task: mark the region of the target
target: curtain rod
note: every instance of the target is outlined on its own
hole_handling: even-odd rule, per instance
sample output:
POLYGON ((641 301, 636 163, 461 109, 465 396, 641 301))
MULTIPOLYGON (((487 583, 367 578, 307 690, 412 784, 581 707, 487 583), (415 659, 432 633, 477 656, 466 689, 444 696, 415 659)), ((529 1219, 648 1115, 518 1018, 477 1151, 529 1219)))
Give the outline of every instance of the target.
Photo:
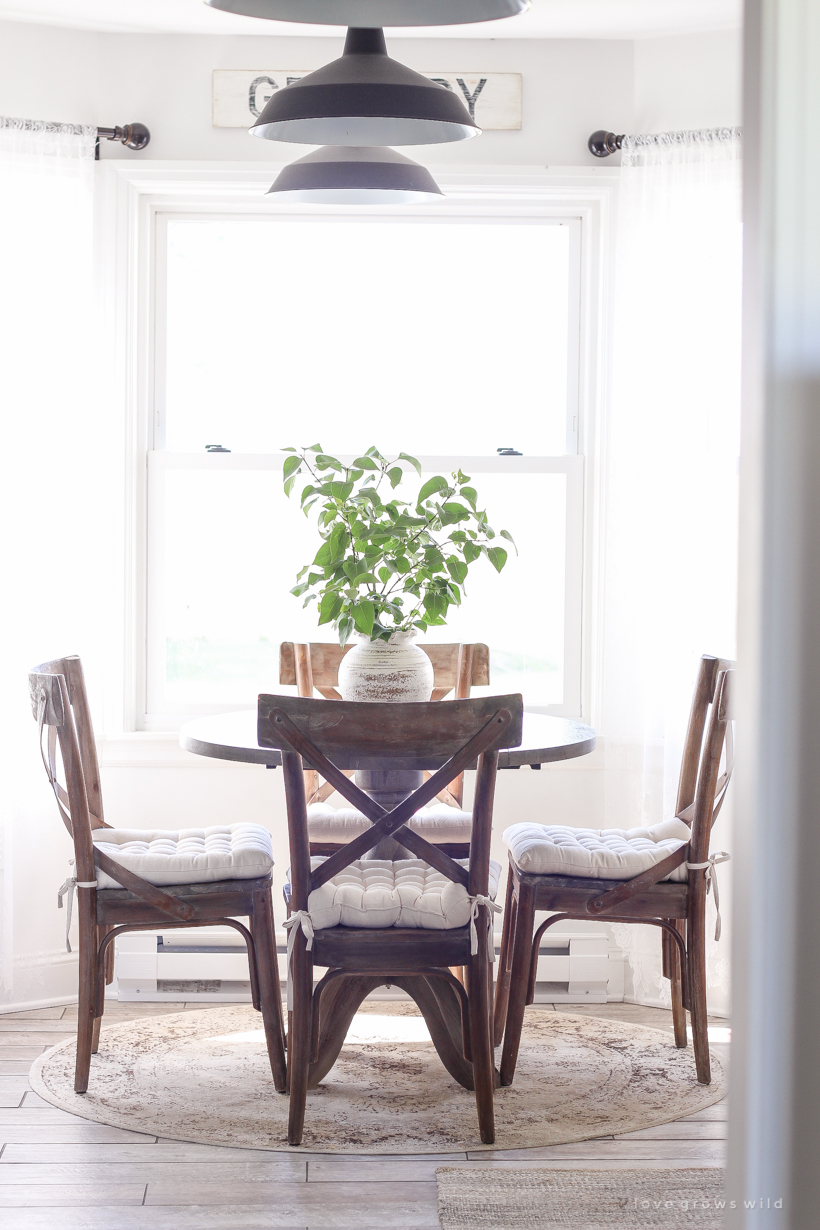
POLYGON ((99 140, 119 141, 128 148, 139 151, 143 149, 149 144, 151 135, 147 125, 135 123, 112 127, 95 127, 0 116, 0 130, 39 132, 50 132, 77 135, 96 133, 96 146, 95 157, 99 158, 99 140))
POLYGON ((736 127, 719 128, 694 130, 627 137, 626 134, 618 134, 605 130, 598 130, 589 136, 588 147, 593 155, 599 158, 605 158, 621 150, 627 138, 633 145, 641 146, 685 144, 694 141, 704 143, 741 138, 742 130, 736 127))

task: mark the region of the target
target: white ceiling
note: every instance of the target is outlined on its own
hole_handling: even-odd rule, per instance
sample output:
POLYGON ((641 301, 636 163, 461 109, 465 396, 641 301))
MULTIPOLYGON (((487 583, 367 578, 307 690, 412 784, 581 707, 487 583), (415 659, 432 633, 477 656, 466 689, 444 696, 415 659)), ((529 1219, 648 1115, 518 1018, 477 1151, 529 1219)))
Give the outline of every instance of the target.
MULTIPOLYGON (((637 38, 676 33, 739 28, 742 18, 742 0, 534 0, 530 11, 518 17, 468 26, 443 27, 389 31, 391 37, 548 38, 637 38)), ((230 15, 208 7, 202 0, 0 0, 0 19, 30 22, 110 32, 136 32, 274 35, 341 35, 341 28, 280 23, 230 15)))

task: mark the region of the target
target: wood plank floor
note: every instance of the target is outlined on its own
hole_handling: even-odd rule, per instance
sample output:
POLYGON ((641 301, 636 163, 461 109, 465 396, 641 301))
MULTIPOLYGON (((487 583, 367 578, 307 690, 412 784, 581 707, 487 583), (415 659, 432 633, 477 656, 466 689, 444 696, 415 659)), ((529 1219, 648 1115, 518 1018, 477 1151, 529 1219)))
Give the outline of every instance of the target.
MULTIPOLYGON (((51 1107, 30 1090, 26 1073, 39 1053, 75 1032, 76 1008, 56 1008, 0 1015, 0 1224, 4 1230, 274 1230, 433 1230, 437 1227, 435 1169, 440 1164, 552 1167, 619 1168, 723 1165, 727 1116, 725 1102, 668 1125, 582 1143, 524 1150, 399 1157, 344 1157, 312 1154, 303 1156, 175 1142, 91 1123, 51 1107)), ((556 1010, 627 1020, 672 1031, 668 1012, 626 1004, 590 1006, 558 1005, 556 1010)), ((110 1004, 106 1005, 106 1022, 202 1007, 198 1004, 110 1004)), ((713 1045, 724 1061, 729 1057, 727 1044, 713 1045)))

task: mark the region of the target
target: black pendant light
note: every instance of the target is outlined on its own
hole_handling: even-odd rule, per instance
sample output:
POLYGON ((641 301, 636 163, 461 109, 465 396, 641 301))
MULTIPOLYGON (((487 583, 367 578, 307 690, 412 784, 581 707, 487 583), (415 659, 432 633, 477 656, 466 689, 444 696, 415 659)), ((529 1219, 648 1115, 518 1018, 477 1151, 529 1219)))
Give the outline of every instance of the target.
POLYGON ((365 27, 397 26, 401 27, 454 25, 489 21, 518 15, 530 7, 530 0, 205 0, 210 6, 231 13, 273 20, 303 23, 365 27))
POLYGON ((350 147, 331 146, 321 148, 294 162, 282 170, 269 191, 277 201, 319 204, 370 205, 424 203, 443 195, 429 171, 423 166, 391 149, 382 147, 350 147))
POLYGON ((273 94, 250 132, 254 135, 273 140, 313 145, 382 146, 428 144, 456 141, 481 133, 460 98, 453 92, 388 57, 382 29, 352 27, 348 29, 343 56, 273 94))

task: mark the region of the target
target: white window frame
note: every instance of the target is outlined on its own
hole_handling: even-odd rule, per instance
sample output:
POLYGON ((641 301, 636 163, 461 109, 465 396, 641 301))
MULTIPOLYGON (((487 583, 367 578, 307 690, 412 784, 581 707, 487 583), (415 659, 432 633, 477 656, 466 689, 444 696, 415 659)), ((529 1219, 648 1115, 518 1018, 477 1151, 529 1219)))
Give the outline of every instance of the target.
MULTIPOLYGON (((122 667, 111 671, 106 685, 105 726, 107 736, 120 739, 129 732, 171 731, 191 714, 148 713, 149 644, 156 639, 161 551, 158 514, 166 474, 170 468, 280 469, 282 455, 176 454, 163 452, 164 333, 158 284, 164 279, 163 229, 170 217, 231 217, 304 211, 268 204, 262 195, 279 168, 271 164, 178 164, 107 160, 100 164, 100 267, 105 317, 111 333, 106 357, 118 427, 112 437, 113 462, 122 462, 123 500, 111 513, 119 519, 126 563, 111 602, 114 614, 111 659, 122 667)), ((594 721, 600 708, 598 695, 601 586, 599 563, 601 552, 602 393, 608 349, 606 309, 609 277, 611 217, 618 172, 610 168, 437 168, 433 170, 446 195, 441 203, 425 208, 423 220, 570 220, 580 260, 570 381, 576 374, 577 386, 568 391, 578 409, 568 420, 567 455, 541 458, 460 458, 472 473, 503 472, 522 465, 528 471, 567 474, 567 562, 565 614, 564 704, 539 710, 594 721)), ((344 213, 365 223, 373 212, 361 208, 344 213)), ((450 467, 451 458, 424 458, 432 468, 450 467)), ((230 708, 222 703, 209 711, 230 708)))

